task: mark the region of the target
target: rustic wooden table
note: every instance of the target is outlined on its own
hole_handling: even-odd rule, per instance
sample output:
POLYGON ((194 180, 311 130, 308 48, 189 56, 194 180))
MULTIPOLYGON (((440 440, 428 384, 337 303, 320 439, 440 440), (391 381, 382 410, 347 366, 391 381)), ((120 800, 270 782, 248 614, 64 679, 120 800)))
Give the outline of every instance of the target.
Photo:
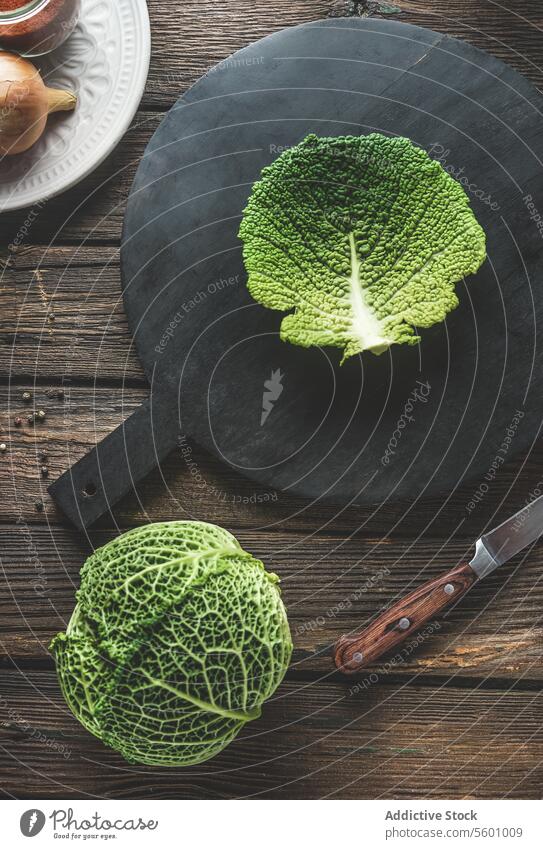
POLYGON ((70 527, 48 497, 39 454, 46 451, 51 481, 128 415, 146 395, 146 384, 128 333, 120 295, 119 244, 125 202, 139 160, 149 138, 178 95, 212 65, 249 42, 284 27, 332 15, 386 15, 458 36, 501 57, 543 88, 543 8, 539 0, 392 0, 394 7, 367 0, 149 0, 153 32, 153 58, 147 90, 132 128, 109 160, 80 187, 36 210, 2 216, 0 347, 3 404, 0 425, 7 452, 0 456, 1 516, 0 639, 0 786, 3 797, 207 798, 211 797, 362 798, 540 798, 543 773, 542 682, 543 545, 476 589, 422 645, 385 669, 373 669, 358 689, 331 670, 330 646, 337 636, 363 622, 408 589, 458 562, 482 530, 516 510, 543 479, 543 445, 506 466, 471 512, 467 506, 480 481, 444 497, 401 506, 386 504, 375 510, 310 509, 290 497, 252 505, 253 487, 193 445, 190 457, 175 454, 87 538, 70 527), (225 525, 281 575, 296 647, 288 678, 259 720, 218 758, 198 768, 165 770, 131 767, 81 729, 62 700, 47 647, 52 636, 63 628, 72 610, 79 569, 88 552, 118 531, 147 521, 192 517, 225 525), (47 409, 46 421, 29 427, 22 391, 33 391, 32 407, 47 409), (26 222, 28 232, 16 249, 7 249, 26 222), (23 427, 14 427, 15 416, 23 415, 23 427))

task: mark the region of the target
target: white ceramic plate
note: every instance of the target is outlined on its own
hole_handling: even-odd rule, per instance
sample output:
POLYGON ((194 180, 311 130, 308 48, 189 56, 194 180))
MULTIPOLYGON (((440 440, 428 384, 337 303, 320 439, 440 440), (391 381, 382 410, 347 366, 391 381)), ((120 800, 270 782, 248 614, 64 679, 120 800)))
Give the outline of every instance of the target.
POLYGON ((75 111, 51 116, 45 133, 29 151, 18 156, 6 157, 0 162, 0 212, 30 206, 60 193, 73 186, 94 170, 114 148, 128 128, 141 101, 148 73, 150 57, 150 27, 146 0, 83 0, 81 19, 75 31, 57 51, 33 61, 40 69, 48 86, 76 91, 78 95, 78 104, 75 111))

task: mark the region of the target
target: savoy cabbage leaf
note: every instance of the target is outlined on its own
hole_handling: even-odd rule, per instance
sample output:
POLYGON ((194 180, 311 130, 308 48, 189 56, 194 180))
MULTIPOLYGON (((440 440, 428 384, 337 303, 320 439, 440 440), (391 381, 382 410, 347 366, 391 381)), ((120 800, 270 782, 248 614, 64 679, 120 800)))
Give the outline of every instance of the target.
POLYGON ((276 689, 288 668, 292 647, 288 623, 278 588, 278 577, 266 571, 262 563, 243 551, 234 537, 222 529, 203 522, 173 522, 145 526, 123 535, 95 552, 84 565, 77 605, 66 632, 57 636, 52 645, 60 683, 69 708, 88 730, 131 762, 165 766, 197 764, 217 754, 236 736, 245 723, 258 717, 263 703, 276 689))
POLYGON ((375 135, 322 138, 312 135, 280 156, 262 172, 261 179, 254 185, 240 229, 250 294, 265 307, 291 312, 281 320, 281 339, 304 347, 332 345, 343 349, 344 359, 368 349, 379 355, 395 343, 415 344, 421 340, 415 328, 425 328, 443 320, 458 304, 455 283, 477 270, 486 257, 485 236, 473 213, 463 188, 421 149, 407 139, 375 135))

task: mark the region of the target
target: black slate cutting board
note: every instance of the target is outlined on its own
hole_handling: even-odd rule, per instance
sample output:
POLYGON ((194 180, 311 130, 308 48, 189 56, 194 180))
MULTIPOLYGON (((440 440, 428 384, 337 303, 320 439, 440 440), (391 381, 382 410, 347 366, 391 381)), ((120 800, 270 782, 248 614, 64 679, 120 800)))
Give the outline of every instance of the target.
POLYGON ((151 385, 150 401, 50 488, 67 515, 81 528, 91 523, 173 450, 181 433, 190 435, 226 463, 262 484, 317 500, 363 504, 452 489, 465 478, 492 476, 504 460, 529 447, 539 433, 542 411, 540 330, 543 311, 543 238, 535 217, 543 207, 543 98, 522 77, 497 60, 460 41, 417 27, 381 20, 345 19, 318 22, 283 31, 243 49, 209 72, 180 99, 157 130, 141 162, 128 204, 122 247, 124 302, 137 349, 151 385), (439 160, 463 183, 488 240, 488 259, 478 274, 457 285, 461 306, 442 324, 424 331, 420 347, 395 347, 380 357, 366 353, 340 366, 340 353, 333 349, 304 350, 279 341, 281 314, 259 307, 247 293, 238 231, 242 210, 259 171, 284 149, 313 132, 323 136, 376 132, 407 136, 439 160))

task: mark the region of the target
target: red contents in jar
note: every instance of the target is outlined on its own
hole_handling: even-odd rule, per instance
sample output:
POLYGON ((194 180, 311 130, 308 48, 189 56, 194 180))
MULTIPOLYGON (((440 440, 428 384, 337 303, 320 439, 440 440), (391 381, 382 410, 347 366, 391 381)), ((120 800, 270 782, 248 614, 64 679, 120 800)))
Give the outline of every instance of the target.
MULTIPOLYGON (((75 27, 80 13, 81 0, 50 0, 46 3, 37 5, 34 11, 27 11, 21 20, 0 20, 0 46, 29 56, 47 53, 62 44, 75 27)), ((19 9, 24 10, 25 6, 29 5, 29 0, 0 0, 0 12, 15 12, 19 9)))
POLYGON ((28 4, 29 0, 0 0, 0 12, 7 12, 15 10, 23 6, 28 4))

